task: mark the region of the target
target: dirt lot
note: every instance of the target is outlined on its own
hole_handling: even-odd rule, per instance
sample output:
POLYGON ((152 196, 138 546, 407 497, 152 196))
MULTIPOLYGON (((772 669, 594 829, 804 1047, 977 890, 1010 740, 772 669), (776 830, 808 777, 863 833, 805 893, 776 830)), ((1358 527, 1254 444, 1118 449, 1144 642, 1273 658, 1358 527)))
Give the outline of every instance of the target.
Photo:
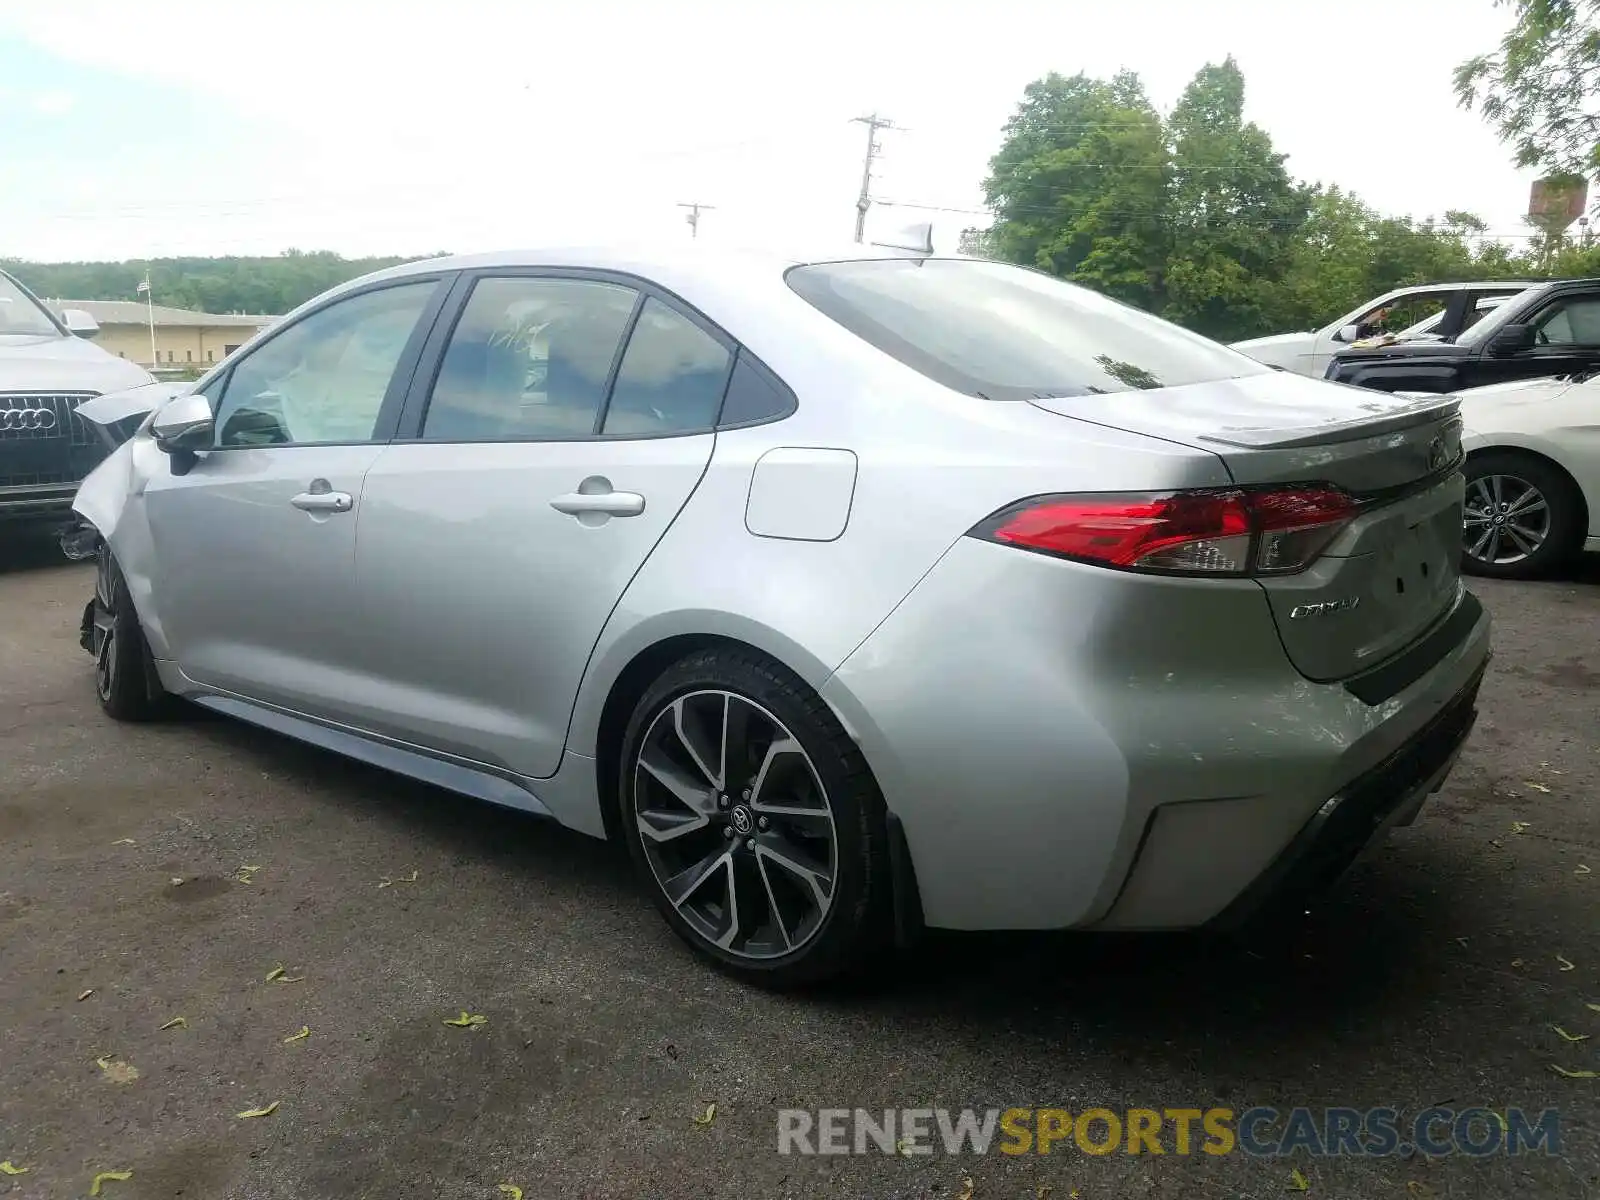
POLYGON ((1551 1068, 1600 1069, 1600 888, 1600 570, 1590 563, 1576 581, 1479 587, 1500 625, 1475 739, 1446 791, 1289 938, 1225 950, 1197 939, 943 938, 867 985, 817 998, 777 997, 738 987, 689 959, 607 847, 213 718, 134 729, 101 718, 75 630, 91 571, 9 544, 0 551, 0 1156, 28 1174, 0 1176, 0 1197, 81 1197, 99 1171, 133 1172, 103 1185, 106 1198, 444 1198, 579 1197, 1262 1197, 1286 1195, 1298 1169, 1313 1197, 1600 1196, 1600 1080, 1560 1078, 1551 1068), (776 1108, 928 1106, 1015 1107, 1470 1106, 1560 1108, 1563 1157, 1279 1159, 1082 1154, 1065 1142, 1048 1157, 795 1157, 776 1153, 776 1108), (488 1017, 477 1029, 442 1024, 463 1010, 488 1017), (261 1120, 235 1115, 277 1103, 261 1120))

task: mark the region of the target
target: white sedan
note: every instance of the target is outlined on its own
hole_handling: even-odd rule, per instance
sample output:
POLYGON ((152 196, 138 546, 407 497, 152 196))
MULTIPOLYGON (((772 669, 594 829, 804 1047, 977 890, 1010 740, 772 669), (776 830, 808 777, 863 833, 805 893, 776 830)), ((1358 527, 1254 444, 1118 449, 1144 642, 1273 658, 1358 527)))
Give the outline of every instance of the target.
POLYGON ((1476 575, 1525 579, 1552 571, 1581 550, 1600 551, 1600 398, 1600 378, 1561 377, 1524 380, 1458 392, 1464 424, 1463 447, 1467 452, 1463 566, 1476 575))

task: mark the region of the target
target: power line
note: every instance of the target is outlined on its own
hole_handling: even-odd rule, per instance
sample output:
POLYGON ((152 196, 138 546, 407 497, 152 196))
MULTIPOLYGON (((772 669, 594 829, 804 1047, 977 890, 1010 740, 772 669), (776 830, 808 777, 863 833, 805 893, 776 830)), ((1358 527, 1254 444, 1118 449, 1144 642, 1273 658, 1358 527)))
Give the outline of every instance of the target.
POLYGON ((691 237, 697 237, 701 211, 713 211, 716 206, 695 202, 679 202, 676 207, 689 209, 686 219, 691 229, 691 237))
POLYGON ((851 122, 865 124, 867 128, 867 143, 860 191, 856 207, 857 211, 854 238, 855 243, 863 242, 866 214, 871 203, 870 192, 873 162, 881 150, 876 136, 879 129, 896 128, 893 121, 874 112, 869 116, 853 118, 851 122))

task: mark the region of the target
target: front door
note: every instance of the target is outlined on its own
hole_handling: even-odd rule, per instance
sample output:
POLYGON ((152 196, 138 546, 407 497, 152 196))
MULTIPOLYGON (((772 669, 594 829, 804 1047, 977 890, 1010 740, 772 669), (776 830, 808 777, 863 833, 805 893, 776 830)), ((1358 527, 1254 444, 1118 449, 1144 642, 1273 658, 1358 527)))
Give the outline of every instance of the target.
POLYGON ((442 284, 431 278, 361 292, 335 301, 294 322, 204 387, 215 410, 215 447, 149 482, 145 497, 155 553, 154 591, 171 652, 183 672, 195 681, 304 713, 336 719, 348 714, 342 697, 362 625, 354 589, 354 554, 364 478, 388 438, 408 381, 396 367, 415 356, 424 332, 422 319, 442 284))
POLYGON ((576 693, 593 647, 619 598, 699 483, 713 450, 715 421, 733 356, 725 339, 665 300, 612 280, 528 274, 477 279, 448 343, 432 388, 413 397, 415 428, 383 450, 367 475, 357 566, 358 601, 375 619, 366 728, 533 778, 552 775, 559 764, 576 693))

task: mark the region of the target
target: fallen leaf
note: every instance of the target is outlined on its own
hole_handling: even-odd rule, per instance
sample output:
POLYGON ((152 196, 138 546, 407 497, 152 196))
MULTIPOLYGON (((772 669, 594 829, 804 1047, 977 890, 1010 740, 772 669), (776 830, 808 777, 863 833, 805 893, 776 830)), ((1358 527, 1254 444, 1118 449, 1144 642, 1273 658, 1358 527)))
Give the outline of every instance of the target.
POLYGON ((269 972, 265 978, 264 982, 273 982, 284 976, 286 969, 283 965, 278 965, 269 972))
POLYGON ((119 1084, 126 1084, 136 1081, 139 1077, 139 1072, 132 1064, 107 1057, 96 1058, 96 1064, 104 1073, 106 1078, 111 1082, 119 1084))
POLYGON ((469 1028, 481 1026, 487 1023, 487 1017, 476 1014, 471 1014, 466 1010, 461 1010, 460 1017, 452 1019, 446 1019, 442 1022, 447 1025, 462 1028, 469 1028))
POLYGON ((173 887, 180 886, 184 883, 184 879, 181 877, 170 877, 170 882, 173 887))
POLYGON ((1509 1133, 1509 1127, 1505 1116, 1493 1109, 1487 1110, 1490 1116, 1492 1116, 1503 1133, 1509 1133))
POLYGON ((238 882, 246 884, 253 883, 253 875, 263 869, 257 865, 241 865, 237 870, 234 877, 238 882))
POLYGON ((1457 937, 1455 940, 1464 948, 1468 945, 1468 937, 1457 937))
POLYGON ((1586 875, 1592 873, 1591 868, 1585 864, 1581 864, 1572 872, 1576 875, 1586 875))
POLYGON ((1523 966, 1523 960, 1519 959, 1513 959, 1510 965, 1514 968, 1519 968, 1523 966))
POLYGON ((1420 1197, 1429 1197, 1433 1195, 1432 1190, 1425 1184, 1416 1180, 1411 1180, 1407 1182, 1406 1187, 1408 1194, 1420 1197))
POLYGON ((236 1114, 237 1119, 250 1119, 267 1117, 276 1111, 279 1106, 280 1101, 273 1101, 263 1108, 249 1109, 236 1114))
POLYGON ((126 1181, 132 1178, 133 1172, 129 1171, 110 1171, 97 1173, 93 1178, 89 1191, 91 1197, 99 1197, 104 1183, 126 1181))
POLYGON ((1591 1035, 1585 1034, 1573 1034, 1568 1032, 1558 1025, 1552 1025, 1551 1027, 1560 1037, 1569 1042, 1575 1043, 1584 1041, 1589 1039, 1591 1035))
POLYGON ((412 884, 417 882, 419 878, 419 871, 415 869, 407 876, 392 878, 385 875, 377 886, 381 889, 394 886, 398 884, 412 884))
POLYGON ((1287 1186, 1289 1190, 1300 1192, 1308 1192, 1310 1188, 1310 1183, 1304 1175, 1298 1168, 1294 1168, 1291 1173, 1290 1181, 1287 1186))
POLYGON ((1522 821, 1512 821, 1510 829, 1510 833, 1520 835, 1529 827, 1531 823, 1522 821))
POLYGON ((302 975, 291 976, 285 975, 279 977, 278 982, 285 984, 301 982, 305 980, 306 976, 302 975))
POLYGON ((915 1143, 909 1139, 901 1139, 896 1142, 896 1152, 903 1156, 910 1156, 915 1143))
POLYGON ((1561 955, 1556 953, 1555 958, 1559 965, 1559 970, 1563 972, 1571 971, 1575 969, 1575 964, 1561 955))
POLYGON ((1498 839, 1490 839, 1490 844, 1497 848, 1503 848, 1503 843, 1498 839))
POLYGON ((511 1200, 523 1200, 523 1192, 521 1188, 513 1184, 507 1183, 500 1183, 497 1190, 511 1197, 511 1200))
POLYGON ((1600 1013, 1600 1004, 1592 1003, 1586 1003, 1586 1007, 1592 1011, 1600 1013))
POLYGON ((175 1028, 187 1028, 188 1024, 185 1017, 178 1016, 159 1027, 159 1031, 163 1031, 175 1028))
POLYGON ((89 988, 81 992, 75 999, 80 1002, 86 999, 94 993, 95 989, 89 988))
POLYGON ((1557 1074, 1569 1079, 1589 1079, 1600 1078, 1600 1072, 1585 1069, 1579 1070, 1569 1070, 1553 1063, 1549 1067, 1557 1074))
POLYGON ((714 1121, 716 1113, 716 1103, 712 1102, 707 1104, 703 1114, 697 1115, 692 1118, 693 1122, 698 1125, 708 1126, 714 1121))
POLYGON ((963 1177, 963 1190, 957 1198, 957 1200, 972 1200, 974 1189, 974 1180, 970 1177, 963 1177))
POLYGON ((282 1039, 284 1044, 306 1039, 310 1036, 310 1031, 308 1026, 302 1026, 298 1032, 282 1039))
POLYGON ((1040 1185, 1036 1190, 1036 1200, 1046 1200, 1053 1188, 1049 1185, 1040 1185))
POLYGON ((1523 785, 1541 793, 1550 793, 1551 789, 1544 784, 1533 781, 1523 781, 1523 785))
POLYGON ((114 842, 113 845, 135 845, 137 844, 135 840, 131 838, 125 837, 114 842))
POLYGON ((0 1173, 9 1176, 16 1176, 28 1173, 31 1168, 23 1167, 18 1167, 8 1160, 0 1161, 0 1173))

